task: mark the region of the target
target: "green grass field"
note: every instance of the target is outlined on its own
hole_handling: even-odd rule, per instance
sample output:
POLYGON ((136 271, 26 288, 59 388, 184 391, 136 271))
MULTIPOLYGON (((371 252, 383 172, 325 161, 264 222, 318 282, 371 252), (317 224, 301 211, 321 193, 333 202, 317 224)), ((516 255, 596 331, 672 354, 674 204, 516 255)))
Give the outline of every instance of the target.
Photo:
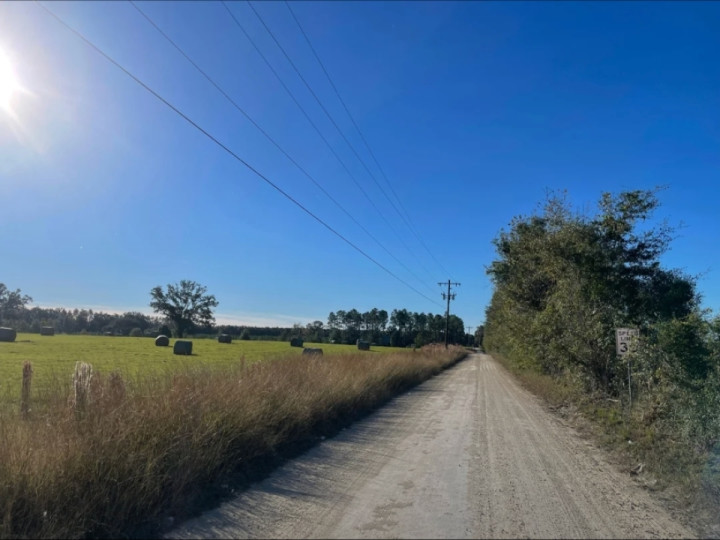
MULTIPOLYGON (((173 354, 172 345, 176 339, 171 339, 169 347, 156 347, 152 338, 117 337, 85 335, 67 335, 41 336, 37 334, 19 333, 15 342, 0 342, 0 403, 19 403, 23 363, 28 360, 32 363, 33 375, 31 397, 39 398, 48 387, 65 385, 69 389, 76 361, 91 363, 95 372, 105 375, 117 370, 129 381, 195 368, 211 369, 229 367, 244 362, 248 364, 281 356, 302 354, 302 348, 291 347, 289 342, 261 341, 234 341, 230 344, 219 343, 213 339, 193 339, 193 356, 179 356, 173 354)), ((309 347, 321 347, 325 355, 357 353, 357 347, 353 345, 323 344, 305 343, 309 347)), ((394 352, 406 350, 390 347, 374 347, 367 354, 394 352)))

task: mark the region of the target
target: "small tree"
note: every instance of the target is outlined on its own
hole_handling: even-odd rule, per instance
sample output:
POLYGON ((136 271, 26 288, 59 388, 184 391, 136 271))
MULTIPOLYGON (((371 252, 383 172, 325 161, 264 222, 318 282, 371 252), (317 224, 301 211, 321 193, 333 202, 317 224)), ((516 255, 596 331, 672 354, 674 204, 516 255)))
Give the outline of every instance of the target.
POLYGON ((166 293, 161 286, 157 286, 152 289, 150 306, 154 311, 163 315, 173 322, 176 328, 177 337, 182 338, 186 332, 195 325, 210 325, 214 323, 213 308, 217 307, 218 302, 213 295, 206 294, 207 288, 191 280, 183 280, 177 285, 168 284, 166 293))

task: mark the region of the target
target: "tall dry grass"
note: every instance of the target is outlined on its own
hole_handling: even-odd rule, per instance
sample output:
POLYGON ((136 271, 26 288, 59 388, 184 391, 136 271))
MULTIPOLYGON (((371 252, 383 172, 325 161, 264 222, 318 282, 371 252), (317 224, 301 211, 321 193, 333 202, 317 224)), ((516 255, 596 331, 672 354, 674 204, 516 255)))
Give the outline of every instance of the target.
POLYGON ((267 456, 277 455, 294 444, 315 440, 383 403, 394 395, 426 379, 465 356, 464 349, 431 348, 395 355, 358 354, 326 357, 290 357, 221 372, 188 369, 174 375, 128 383, 116 372, 106 378, 81 365, 64 395, 58 390, 43 401, 55 405, 23 416, 17 413, 0 417, 0 537, 98 537, 155 536, 162 516, 181 516, 200 500, 207 486, 246 467, 246 472, 267 456))

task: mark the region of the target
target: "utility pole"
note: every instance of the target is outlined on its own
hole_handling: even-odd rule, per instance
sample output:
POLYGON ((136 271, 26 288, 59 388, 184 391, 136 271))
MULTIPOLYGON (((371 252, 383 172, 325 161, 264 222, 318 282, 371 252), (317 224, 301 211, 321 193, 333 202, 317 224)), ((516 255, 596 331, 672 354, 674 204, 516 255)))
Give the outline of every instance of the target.
POLYGON ((443 292, 442 294, 443 298, 447 300, 446 320, 445 341, 445 348, 449 347, 448 346, 449 323, 450 301, 455 299, 456 293, 451 293, 451 286, 460 286, 460 283, 452 282, 448 279, 447 283, 442 282, 438 282, 438 286, 443 286, 447 285, 447 293, 443 292))
MULTIPOLYGON (((471 337, 473 340, 474 338, 475 337, 471 334, 471 330, 474 328, 477 328, 477 326, 473 327, 474 326, 466 326, 467 332, 471 337)), ((468 341, 468 345, 469 345, 470 339, 469 337, 468 341)))

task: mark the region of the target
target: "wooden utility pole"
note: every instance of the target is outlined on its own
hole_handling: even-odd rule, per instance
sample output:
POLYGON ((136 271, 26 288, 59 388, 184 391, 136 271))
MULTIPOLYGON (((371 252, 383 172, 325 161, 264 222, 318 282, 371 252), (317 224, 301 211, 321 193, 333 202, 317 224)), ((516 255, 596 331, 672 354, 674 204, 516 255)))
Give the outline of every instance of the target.
POLYGON ((445 348, 449 347, 448 346, 449 322, 449 317, 450 301, 455 299, 456 293, 451 293, 451 286, 460 286, 461 284, 456 282, 452 282, 448 279, 447 283, 441 282, 438 283, 439 286, 443 286, 447 285, 447 293, 443 292, 442 294, 443 298, 447 300, 446 318, 445 341, 445 348))
POLYGON ((474 326, 466 326, 467 332, 470 337, 468 340, 468 345, 470 345, 470 343, 469 343, 472 338, 474 342, 474 337, 472 333, 470 332, 473 328, 477 328, 477 326, 473 327, 474 326))

